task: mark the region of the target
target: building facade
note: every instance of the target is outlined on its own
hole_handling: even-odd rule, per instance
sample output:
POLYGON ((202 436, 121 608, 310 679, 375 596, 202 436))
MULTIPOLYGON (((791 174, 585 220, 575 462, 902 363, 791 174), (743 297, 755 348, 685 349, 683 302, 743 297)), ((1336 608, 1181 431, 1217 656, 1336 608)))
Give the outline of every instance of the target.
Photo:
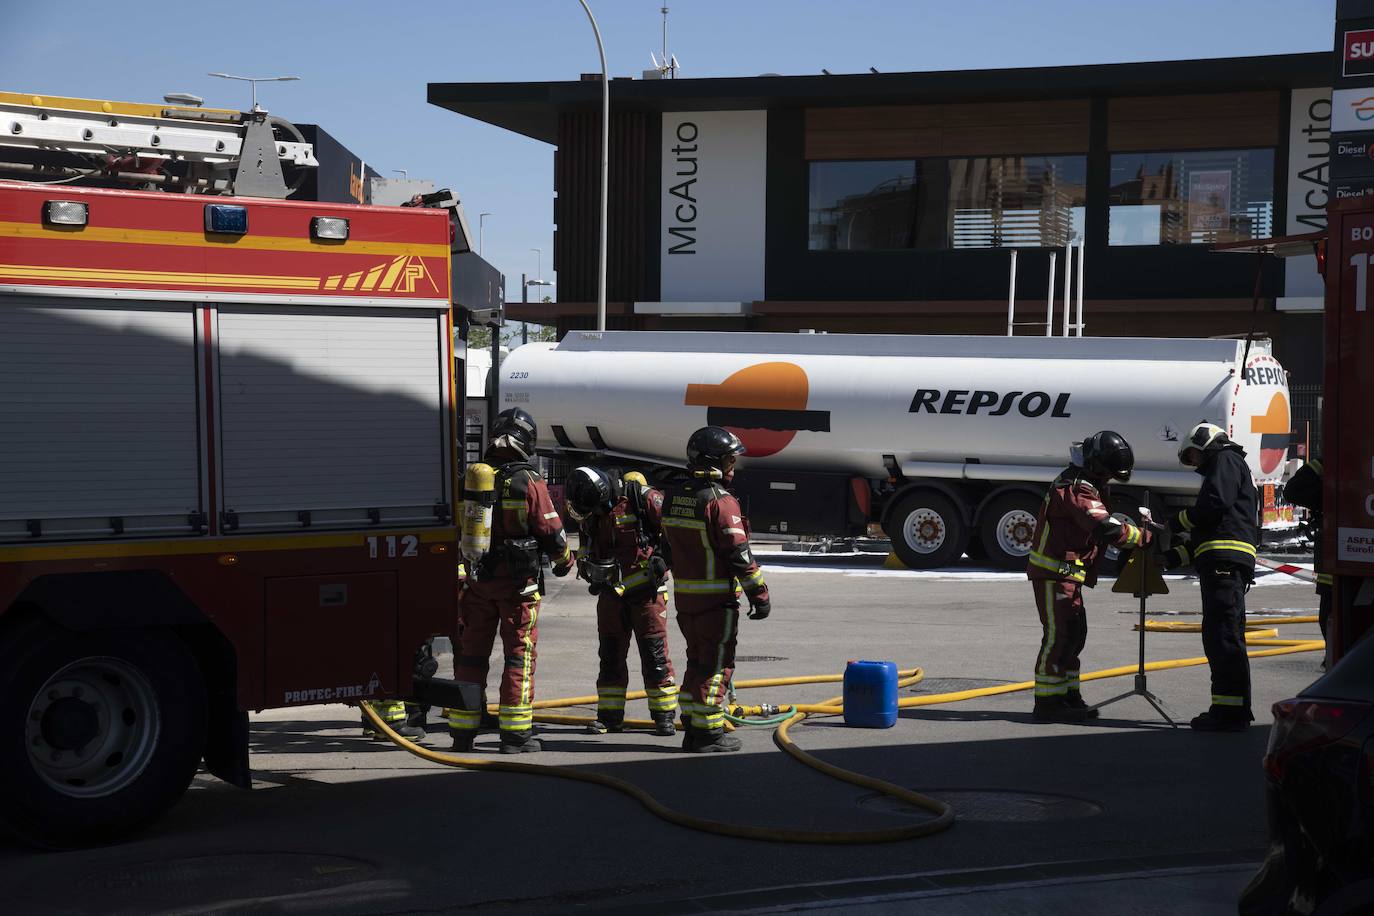
MULTIPOLYGON (((1084 333, 1095 336, 1269 336, 1297 386, 1320 382, 1322 289, 1313 258, 1277 259, 1211 250, 1215 243, 1308 232, 1324 227, 1330 133, 1330 53, 1006 70, 854 75, 612 81, 608 327, 958 334, 1006 334, 1012 253, 1016 251, 1016 334, 1044 334, 1052 252, 1056 260, 1054 333, 1061 333, 1065 244, 1083 242, 1084 333)), ((564 83, 430 84, 430 102, 556 146, 554 216, 558 302, 508 306, 510 317, 571 329, 593 327, 596 297, 600 139, 600 78, 564 83)))

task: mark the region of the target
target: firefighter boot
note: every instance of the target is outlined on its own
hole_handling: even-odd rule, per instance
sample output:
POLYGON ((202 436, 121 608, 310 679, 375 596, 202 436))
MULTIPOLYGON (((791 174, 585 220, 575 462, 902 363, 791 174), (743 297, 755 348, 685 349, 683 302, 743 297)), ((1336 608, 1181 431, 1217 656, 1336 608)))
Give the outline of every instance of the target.
POLYGON ((623 711, 598 710, 597 718, 588 727, 590 732, 597 734, 620 733, 624 731, 624 716, 623 711))
POLYGON ((1082 710, 1086 719, 1095 719, 1099 718, 1099 710, 1091 707, 1084 701, 1080 691, 1070 690, 1067 694, 1065 700, 1066 706, 1071 709, 1082 710))
POLYGON ((452 737, 452 751, 460 753, 468 753, 474 751, 474 744, 476 735, 476 731, 469 729, 450 729, 450 733, 452 737))
POLYGON ((699 729, 693 728, 690 733, 690 741, 683 749, 693 753, 722 753, 739 751, 743 745, 738 737, 726 733, 724 728, 712 729, 699 729))
POLYGON ((671 710, 664 712, 656 712, 652 714, 654 724, 653 733, 658 736, 670 737, 676 735, 676 728, 674 723, 675 715, 671 710))
POLYGON ((1071 707, 1064 696, 1053 696, 1051 697, 1036 697, 1033 709, 1033 720, 1037 722, 1053 722, 1076 723, 1083 722, 1088 718, 1085 709, 1071 707))
POLYGON ((518 732, 510 731, 501 731, 500 754, 520 754, 537 752, 541 750, 541 745, 538 739, 534 738, 532 729, 518 732))

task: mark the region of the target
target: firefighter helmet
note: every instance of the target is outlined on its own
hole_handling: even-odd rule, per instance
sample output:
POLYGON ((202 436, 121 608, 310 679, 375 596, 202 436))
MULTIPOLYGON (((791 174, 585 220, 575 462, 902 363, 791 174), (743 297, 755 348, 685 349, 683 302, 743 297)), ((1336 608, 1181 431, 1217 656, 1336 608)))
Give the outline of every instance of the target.
POLYGON ((1134 464, 1133 450, 1124 437, 1114 431, 1104 430, 1094 434, 1084 441, 1082 446, 1084 470, 1091 476, 1103 481, 1114 479, 1123 482, 1129 481, 1134 464))
POLYGON ((714 470, 723 472, 728 458, 746 453, 746 447, 735 434, 721 427, 715 426, 708 426, 699 429, 691 435, 687 444, 686 453, 688 468, 694 470, 714 470))
POLYGON ((642 488, 648 488, 648 483, 644 474, 638 471, 633 470, 624 474, 623 479, 624 483, 633 483, 642 488))
POLYGON ((509 446, 527 459, 534 454, 537 441, 537 426, 530 414, 519 408, 511 408, 499 413, 491 429, 492 446, 509 446))
POLYGON ((1232 443, 1223 428, 1208 422, 1202 422, 1193 427, 1189 434, 1179 445, 1178 456, 1181 463, 1187 466, 1196 467, 1201 463, 1201 455, 1208 451, 1216 451, 1232 443), (1195 460, 1189 461, 1188 453, 1195 449, 1199 454, 1195 460))
POLYGON ((596 513, 609 510, 620 496, 615 481, 600 469, 590 466, 579 466, 570 473, 566 486, 567 506, 570 515, 579 522, 596 513))

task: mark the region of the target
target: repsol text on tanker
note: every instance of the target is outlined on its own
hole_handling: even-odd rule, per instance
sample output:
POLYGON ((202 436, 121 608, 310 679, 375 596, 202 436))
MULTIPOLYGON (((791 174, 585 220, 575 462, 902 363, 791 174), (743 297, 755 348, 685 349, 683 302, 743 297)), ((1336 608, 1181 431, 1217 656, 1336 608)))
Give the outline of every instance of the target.
POLYGON ((909 409, 910 413, 955 414, 998 416, 1009 414, 1014 407, 1023 416, 1033 418, 1048 414, 1051 418, 1067 418, 1071 416, 1068 409, 1070 394, 1066 392, 1055 395, 1040 391, 1012 391, 1004 394, 991 390, 933 389, 917 389, 909 409))

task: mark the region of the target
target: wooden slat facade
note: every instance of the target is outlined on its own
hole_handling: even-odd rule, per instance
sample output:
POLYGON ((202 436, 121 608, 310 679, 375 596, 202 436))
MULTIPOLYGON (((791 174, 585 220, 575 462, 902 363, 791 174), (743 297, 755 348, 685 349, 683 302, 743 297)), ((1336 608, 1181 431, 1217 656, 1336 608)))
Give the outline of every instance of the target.
POLYGON ((1089 140, 1090 102, 1085 100, 893 106, 870 106, 859 108, 813 108, 806 111, 804 144, 807 160, 987 156, 1086 152, 1089 140))
MULTIPOLYGON (((600 112, 573 112, 560 115, 558 148, 555 155, 554 262, 560 299, 575 301, 597 300, 600 181, 600 112)), ((608 301, 630 301, 656 298, 657 293, 649 294, 650 273, 646 259, 654 241, 645 231, 647 209, 657 207, 658 189, 649 185, 657 180, 657 164, 648 161, 656 152, 648 131, 658 122, 643 112, 612 114, 610 142, 610 179, 607 290, 608 301)))
POLYGON ((1260 92, 1120 98, 1110 100, 1108 107, 1108 147, 1114 151, 1153 150, 1224 149, 1279 145, 1282 119, 1281 93, 1277 91, 1260 92))

